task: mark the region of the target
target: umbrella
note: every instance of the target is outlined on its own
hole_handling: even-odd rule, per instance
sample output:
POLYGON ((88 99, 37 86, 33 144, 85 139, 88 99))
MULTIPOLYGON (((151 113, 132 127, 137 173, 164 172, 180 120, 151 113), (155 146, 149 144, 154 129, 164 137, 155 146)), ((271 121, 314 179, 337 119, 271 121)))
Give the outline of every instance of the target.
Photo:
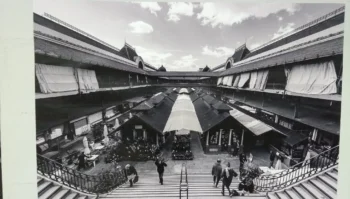
POLYGON ((84 150, 84 154, 86 154, 86 155, 91 153, 91 152, 89 148, 87 137, 85 136, 83 139, 84 150))
POLYGON ((105 140, 104 138, 105 142, 106 143, 109 141, 108 134, 107 126, 105 124, 104 127, 104 132, 105 140))
POLYGON ((116 118, 114 128, 118 128, 120 125, 118 118, 116 118))

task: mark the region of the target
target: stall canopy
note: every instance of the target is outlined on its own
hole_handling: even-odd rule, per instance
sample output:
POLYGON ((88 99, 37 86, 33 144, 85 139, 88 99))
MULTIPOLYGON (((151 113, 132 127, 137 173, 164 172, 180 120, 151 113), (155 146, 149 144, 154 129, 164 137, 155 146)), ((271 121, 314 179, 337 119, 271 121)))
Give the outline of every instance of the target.
POLYGON ((189 93, 188 89, 184 88, 181 88, 179 92, 179 94, 187 93, 188 94, 189 93))
POLYGON ((240 123, 248 129, 257 136, 259 136, 263 134, 272 130, 279 132, 275 129, 262 122, 261 121, 254 118, 233 108, 234 109, 230 111, 230 115, 240 123))
POLYGON ((290 146, 293 147, 298 144, 307 140, 308 138, 308 136, 302 134, 297 132, 291 132, 289 136, 285 138, 284 137, 284 142, 290 146))
POLYGON ((183 95, 179 95, 174 104, 172 108, 171 113, 163 131, 163 132, 178 131, 183 129, 202 133, 202 129, 199 122, 194 106, 190 97, 186 94, 181 94, 183 95))
POLYGON ((174 134, 179 135, 186 135, 190 134, 190 131, 186 129, 181 129, 175 132, 177 133, 174 134))

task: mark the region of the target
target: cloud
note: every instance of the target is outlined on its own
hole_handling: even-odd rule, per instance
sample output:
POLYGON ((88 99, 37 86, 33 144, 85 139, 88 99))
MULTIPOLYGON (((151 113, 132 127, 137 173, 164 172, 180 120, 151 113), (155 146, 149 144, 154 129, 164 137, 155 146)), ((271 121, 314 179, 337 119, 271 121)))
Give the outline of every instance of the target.
POLYGON ((258 43, 254 43, 250 45, 249 44, 249 49, 251 50, 255 50, 254 49, 261 46, 262 45, 264 44, 261 42, 256 42, 258 43))
POLYGON ((131 27, 131 31, 132 33, 141 34, 148 34, 152 32, 153 32, 153 27, 149 24, 142 21, 134 21, 136 22, 131 22, 129 25, 130 29, 131 27))
POLYGON ((280 21, 284 20, 283 19, 283 17, 279 16, 278 19, 280 21))
POLYGON ((153 14, 156 16, 157 16, 157 12, 161 10, 162 9, 160 5, 156 2, 133 2, 139 4, 142 8, 147 9, 153 14))
POLYGON ((158 52, 154 50, 145 48, 140 46, 135 46, 136 52, 142 57, 144 61, 154 66, 158 67, 165 63, 167 60, 167 59, 171 57, 172 55, 173 54, 169 53, 158 52))
POLYGON ((205 2, 200 4, 201 9, 202 8, 201 12, 197 14, 197 19, 200 20, 202 25, 210 25, 213 27, 220 26, 230 26, 234 24, 238 24, 247 19, 251 17, 262 18, 266 17, 270 14, 278 13, 283 10, 287 11, 287 12, 292 15, 301 8, 298 4, 288 3, 266 3, 268 2, 251 4, 253 3, 219 2, 214 3, 210 2, 205 2))
POLYGON ((278 38, 279 37, 285 34, 294 30, 294 28, 292 28, 296 25, 293 23, 289 23, 284 27, 280 26, 278 30, 275 34, 274 32, 272 39, 278 38))
POLYGON ((223 57, 232 56, 234 54, 235 50, 235 49, 224 47, 211 48, 208 46, 204 46, 202 49, 202 54, 205 55, 213 56, 219 58, 223 57))
POLYGON ((180 20, 180 16, 192 16, 194 15, 194 11, 193 10, 197 6, 191 3, 181 2, 171 2, 173 3, 168 3, 169 7, 168 16, 168 20, 176 22, 180 20))
POLYGON ((168 71, 193 71, 200 67, 195 63, 198 59, 193 57, 190 53, 189 55, 183 56, 179 59, 178 60, 174 60, 171 64, 168 64, 164 65, 168 71))

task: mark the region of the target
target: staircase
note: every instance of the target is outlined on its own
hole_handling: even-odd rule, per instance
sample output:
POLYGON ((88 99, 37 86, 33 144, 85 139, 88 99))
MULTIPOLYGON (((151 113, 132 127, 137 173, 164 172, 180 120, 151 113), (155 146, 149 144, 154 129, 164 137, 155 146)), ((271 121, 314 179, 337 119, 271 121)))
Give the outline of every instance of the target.
POLYGON ((292 186, 281 191, 275 192, 267 193, 267 198, 270 199, 337 199, 337 186, 338 166, 336 166, 328 170, 323 173, 300 182, 299 184, 292 185, 292 186))
MULTIPOLYGON (((127 183, 118 188, 114 190, 110 193, 105 195, 100 196, 101 199, 122 198, 128 199, 145 198, 167 199, 168 198, 180 198, 179 192, 180 188, 179 181, 180 183, 180 174, 169 175, 165 174, 163 178, 164 180, 164 185, 160 185, 158 175, 157 173, 149 173, 147 174, 140 174, 139 181, 132 187, 127 183)), ((228 193, 226 189, 225 191, 226 196, 222 196, 221 191, 221 182, 216 189, 213 185, 213 180, 212 176, 206 173, 204 174, 188 174, 189 192, 189 197, 187 198, 194 199, 207 198, 217 199, 228 198, 228 193)), ((256 199, 266 199, 266 196, 259 194, 250 194, 250 197, 237 197, 236 195, 235 199, 242 199, 240 198, 249 199, 249 198, 256 199)), ((231 185, 231 189, 238 187, 238 181, 234 180, 231 185)), ((186 198, 186 193, 182 191, 182 198, 186 198)))
POLYGON ((97 197, 98 196, 83 194, 71 189, 60 184, 39 176, 37 177, 38 193, 38 199, 96 199, 97 197))

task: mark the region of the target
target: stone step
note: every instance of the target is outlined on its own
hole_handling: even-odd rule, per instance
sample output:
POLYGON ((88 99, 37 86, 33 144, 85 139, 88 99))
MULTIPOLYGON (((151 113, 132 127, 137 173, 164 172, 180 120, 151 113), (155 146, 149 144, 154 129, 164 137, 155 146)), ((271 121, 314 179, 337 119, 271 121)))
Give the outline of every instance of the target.
POLYGON ((333 178, 326 175, 321 175, 323 176, 318 176, 318 179, 324 183, 335 191, 337 191, 337 181, 333 179, 333 178))
POLYGON ((294 189, 289 189, 285 191, 288 196, 292 199, 301 199, 303 198, 294 191, 292 190, 294 189))
POLYGON ((67 195, 64 199, 76 199, 77 198, 79 194, 74 192, 71 192, 71 193, 67 195))
POLYGON ((277 195, 274 193, 268 193, 267 195, 268 199, 279 199, 277 195))
POLYGON ((307 191, 301 187, 299 186, 295 186, 297 187, 292 187, 292 189, 296 192, 304 199, 318 199, 316 198, 315 198, 307 191))
POLYGON ((283 191, 284 192, 277 192, 276 194, 279 199, 290 199, 287 193, 283 191))
POLYGON ((319 199, 323 198, 325 196, 318 190, 319 189, 310 183, 304 182, 305 183, 301 183, 301 187, 302 187, 310 194, 314 197, 314 198, 319 199))
POLYGON ((43 193, 42 194, 38 199, 47 199, 54 195, 57 192, 63 187, 60 186, 54 185, 49 188, 43 193))
POLYGON ((326 175, 330 177, 334 180, 337 181, 338 177, 338 175, 334 172, 326 172, 326 175))
POLYGON ((331 189, 330 187, 323 183, 319 180, 315 179, 311 179, 309 182, 313 184, 316 187, 325 195, 330 198, 336 198, 336 192, 331 189))
POLYGON ((42 182, 38 187, 38 196, 40 197, 46 190, 52 186, 52 182, 44 181, 46 182, 42 182))
POLYGON ((63 199, 67 194, 68 196, 69 190, 65 189, 64 189, 62 189, 54 195, 51 199, 63 199))

